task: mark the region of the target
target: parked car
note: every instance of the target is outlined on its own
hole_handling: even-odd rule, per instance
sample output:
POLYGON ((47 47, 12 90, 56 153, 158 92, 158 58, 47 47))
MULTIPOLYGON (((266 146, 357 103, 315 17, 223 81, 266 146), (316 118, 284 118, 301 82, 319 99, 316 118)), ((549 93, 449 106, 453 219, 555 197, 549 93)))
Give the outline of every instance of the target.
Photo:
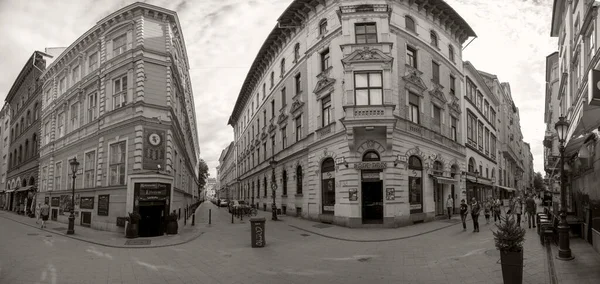
POLYGON ((219 207, 229 207, 229 201, 226 199, 221 199, 219 205, 219 207))

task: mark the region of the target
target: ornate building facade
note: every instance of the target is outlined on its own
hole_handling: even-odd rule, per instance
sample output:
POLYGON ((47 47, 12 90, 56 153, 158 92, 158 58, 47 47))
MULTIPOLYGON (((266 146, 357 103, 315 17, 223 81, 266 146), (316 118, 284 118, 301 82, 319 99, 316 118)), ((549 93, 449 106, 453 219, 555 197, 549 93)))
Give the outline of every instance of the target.
POLYGON ((407 1, 293 1, 283 14, 261 48, 243 85, 229 121, 234 130, 234 149, 239 181, 236 196, 266 210, 272 202, 271 189, 275 188, 275 202, 282 213, 353 227, 374 224, 391 227, 431 220, 444 213, 446 197, 451 194, 457 200, 466 197, 465 178, 462 173, 467 171, 463 114, 463 79, 462 44, 476 33, 445 1, 431 1, 424 3, 407 1), (275 187, 271 177, 273 165, 275 169, 275 187))
POLYGON ((198 189, 198 172, 199 150, 194 103, 189 73, 189 65, 181 27, 176 12, 151 5, 137 2, 108 15, 69 46, 47 69, 41 76, 43 87, 40 160, 41 198, 51 204, 51 218, 65 223, 71 207, 70 196, 73 181, 76 194, 75 204, 76 224, 106 230, 121 231, 123 224, 119 219, 134 211, 141 213, 140 236, 162 235, 164 217, 174 211, 181 217, 185 207, 193 202, 193 193, 198 189), (74 157, 80 162, 74 181, 71 162, 74 157))
POLYGON ((8 188, 6 183, 7 179, 8 163, 9 154, 10 138, 10 131, 5 131, 10 128, 10 115, 9 106, 6 102, 0 111, 0 158, 1 156, 0 165, 0 209, 9 209, 8 195, 10 194, 6 193, 8 188))
POLYGON ((219 182, 218 193, 219 198, 230 199, 234 198, 234 195, 237 182, 237 177, 236 172, 237 168, 235 162, 234 149, 235 147, 233 142, 232 142, 223 150, 219 159, 219 165, 217 169, 217 178, 219 182))

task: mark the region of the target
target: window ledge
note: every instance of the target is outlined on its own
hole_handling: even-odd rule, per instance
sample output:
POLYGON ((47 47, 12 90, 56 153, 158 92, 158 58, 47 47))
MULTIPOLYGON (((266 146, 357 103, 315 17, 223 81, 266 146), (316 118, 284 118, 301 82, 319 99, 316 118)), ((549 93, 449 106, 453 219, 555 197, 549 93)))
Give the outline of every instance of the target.
POLYGON ((285 194, 281 195, 282 198, 286 198, 289 197, 285 194))
POLYGON ((301 193, 297 193, 299 194, 295 194, 295 197, 303 197, 303 194, 301 193))

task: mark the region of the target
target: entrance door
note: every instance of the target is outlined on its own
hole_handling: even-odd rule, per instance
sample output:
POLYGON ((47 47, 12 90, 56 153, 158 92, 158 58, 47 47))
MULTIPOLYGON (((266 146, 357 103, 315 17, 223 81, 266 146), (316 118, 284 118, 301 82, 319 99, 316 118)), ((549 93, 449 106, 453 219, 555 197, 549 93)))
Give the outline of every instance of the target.
POLYGON ((379 179, 380 171, 363 171, 362 189, 362 218, 363 224, 379 224, 383 223, 383 190, 382 181, 379 179), (377 180, 370 179, 371 176, 375 176, 377 180))
POLYGON ((445 207, 444 195, 443 188, 443 184, 439 183, 436 181, 434 181, 434 185, 436 197, 436 215, 445 215, 445 211, 444 213, 445 207))
POLYGON ((139 213, 141 217, 139 224, 139 237, 148 237, 159 236, 163 235, 163 225, 165 205, 165 201, 140 201, 139 206, 139 213))

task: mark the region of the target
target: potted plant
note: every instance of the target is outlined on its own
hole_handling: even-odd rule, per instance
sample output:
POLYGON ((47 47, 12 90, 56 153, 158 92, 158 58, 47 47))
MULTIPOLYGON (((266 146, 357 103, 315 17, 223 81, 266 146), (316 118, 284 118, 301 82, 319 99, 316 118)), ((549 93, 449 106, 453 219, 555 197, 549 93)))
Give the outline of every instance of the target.
POLYGON ((166 234, 177 234, 178 230, 177 213, 176 215, 175 210, 165 218, 166 220, 166 234))
POLYGON ((501 217, 501 222, 495 226, 497 226, 497 230, 493 232, 496 248, 500 251, 502 272, 504 283, 517 284, 522 283, 523 275, 523 243, 525 239, 524 237, 526 232, 525 229, 520 227, 513 217, 510 215, 505 217, 501 217))
POLYGON ((136 211, 133 211, 135 212, 129 213, 129 217, 127 219, 128 221, 126 229, 126 237, 129 238, 138 238, 139 220, 141 219, 141 215, 136 211))

